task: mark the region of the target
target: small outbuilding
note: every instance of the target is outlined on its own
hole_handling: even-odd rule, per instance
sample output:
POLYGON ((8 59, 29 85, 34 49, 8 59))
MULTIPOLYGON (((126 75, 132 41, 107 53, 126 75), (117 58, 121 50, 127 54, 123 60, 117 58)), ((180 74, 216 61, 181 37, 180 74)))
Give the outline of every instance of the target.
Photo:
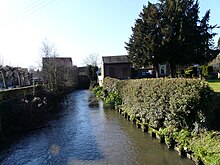
POLYGON ((100 85, 101 85, 104 78, 106 77, 110 77, 120 79, 130 79, 131 77, 132 64, 128 56, 129 55, 119 55, 117 56, 103 56, 102 58, 101 75, 99 77, 99 81, 100 85))

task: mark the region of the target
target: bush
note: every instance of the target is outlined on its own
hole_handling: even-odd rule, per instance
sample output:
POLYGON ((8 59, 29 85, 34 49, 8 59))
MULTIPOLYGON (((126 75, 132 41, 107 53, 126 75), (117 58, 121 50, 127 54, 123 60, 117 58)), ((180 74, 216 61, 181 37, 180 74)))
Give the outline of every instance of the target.
POLYGON ((201 75, 207 79, 211 79, 213 74, 213 66, 210 66, 202 65, 200 68, 201 75))
POLYGON ((198 135, 193 137, 190 141, 190 145, 191 149, 194 153, 194 157, 197 159, 202 159, 202 161, 206 164, 219 165, 220 163, 220 133, 218 132, 206 132, 208 131, 201 133, 198 135))
POLYGON ((108 93, 106 101, 118 107, 125 113, 129 115, 131 121, 141 121, 148 125, 150 129, 157 133, 165 142, 171 148, 175 146, 175 145, 179 147, 179 151, 183 152, 192 153, 194 157, 198 162, 201 161, 207 164, 211 164, 215 165, 220 164, 220 133, 218 132, 205 131, 209 123, 207 120, 207 116, 212 116, 213 110, 212 111, 213 105, 213 92, 208 85, 207 82, 197 79, 152 79, 124 80, 119 81, 118 79, 105 78, 103 89, 108 93))
POLYGON ((116 79, 107 78, 104 82, 104 88, 108 93, 112 92, 109 97, 108 102, 113 103, 112 99, 113 95, 119 95, 116 97, 121 99, 122 106, 121 107, 126 110, 127 113, 131 115, 132 114, 137 115, 149 122, 149 126, 150 126, 156 129, 167 127, 171 125, 179 129, 194 129, 195 122, 201 126, 206 126, 206 115, 208 110, 211 103, 211 90, 206 82, 196 79, 148 79, 128 80, 124 80, 120 81, 116 79))
POLYGON ((185 77, 187 78, 198 77, 198 68, 195 66, 192 66, 188 67, 185 71, 185 77))
POLYGON ((105 104, 111 107, 116 107, 122 104, 122 101, 119 95, 116 91, 112 91, 110 92, 109 92, 107 97, 105 99, 105 104))
POLYGON ((93 89, 93 92, 97 97, 102 98, 104 97, 103 87, 97 85, 97 87, 96 85, 93 89))
POLYGON ((104 100, 105 105, 112 107, 116 107, 122 104, 122 100, 117 91, 115 90, 108 91, 103 89, 103 87, 99 86, 97 86, 93 88, 93 93, 98 97, 104 100))

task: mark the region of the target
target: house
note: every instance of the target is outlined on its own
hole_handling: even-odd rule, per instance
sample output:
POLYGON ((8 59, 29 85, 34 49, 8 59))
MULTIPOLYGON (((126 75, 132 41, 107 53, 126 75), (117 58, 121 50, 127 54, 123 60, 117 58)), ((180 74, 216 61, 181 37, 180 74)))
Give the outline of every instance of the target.
MULTIPOLYGON (((146 67, 144 68, 134 69, 131 61, 130 60, 128 55, 120 55, 118 56, 106 56, 102 57, 101 74, 102 75, 98 74, 100 71, 97 72, 98 76, 99 84, 102 85, 104 77, 110 77, 120 79, 140 78, 151 78, 156 77, 156 68, 152 66, 146 67)), ((159 64, 158 67, 158 77, 165 77, 170 75, 170 71, 169 64, 159 64)), ((176 70, 178 70, 184 68, 185 68, 185 66, 183 67, 177 66, 176 70)))
POLYGON ((101 85, 104 78, 106 77, 110 77, 120 79, 129 79, 131 78, 131 74, 132 64, 130 60, 127 55, 120 55, 118 56, 103 56, 102 58, 101 75, 98 76, 100 85, 101 85))
POLYGON ((84 66, 82 67, 78 67, 78 75, 81 76, 87 75, 86 72, 86 68, 88 67, 84 66))
POLYGON ((108 56, 102 57, 102 63, 103 61, 102 69, 103 77, 110 77, 120 79, 129 79, 131 76, 131 72, 132 64, 130 60, 127 55, 123 55, 121 56, 108 56))
POLYGON ((78 75, 77 66, 74 66, 72 63, 72 58, 70 57, 44 57, 42 58, 43 66, 42 70, 44 82, 48 85, 50 89, 55 89, 59 87, 64 87, 62 88, 71 87, 76 87, 78 82, 78 75))
POLYGON ((89 89, 90 84, 90 80, 86 72, 86 68, 88 67, 85 66, 83 67, 78 67, 78 88, 81 89, 89 89))
POLYGON ((70 67, 74 66, 72 64, 72 58, 70 57, 43 57, 42 59, 43 65, 43 69, 46 65, 51 64, 56 64, 60 66, 70 67))
MULTIPOLYGON (((158 72, 159 75, 157 76, 162 77, 169 76, 170 74, 169 65, 167 64, 159 64, 159 74, 158 72)), ((156 75, 155 74, 155 76, 156 76, 156 75)))

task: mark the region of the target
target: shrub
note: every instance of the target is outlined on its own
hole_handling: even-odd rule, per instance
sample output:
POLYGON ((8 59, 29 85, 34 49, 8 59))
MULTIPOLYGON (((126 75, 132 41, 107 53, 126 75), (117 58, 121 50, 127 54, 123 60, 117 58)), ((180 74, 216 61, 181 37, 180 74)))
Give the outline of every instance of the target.
POLYGON ((206 132, 208 131, 201 133, 198 135, 193 137, 190 142, 191 144, 190 146, 192 151, 194 152, 194 157, 198 159, 202 159, 205 164, 219 165, 220 163, 220 133, 218 132, 206 132))
POLYGON ((213 66, 210 66, 202 65, 200 68, 201 75, 206 78, 208 79, 212 78, 213 72, 213 66))
POLYGON ((175 140, 178 144, 179 146, 186 147, 188 148, 189 146, 191 137, 192 137, 190 132, 188 130, 184 129, 182 129, 182 130, 178 132, 174 132, 174 136, 175 140))
POLYGON ((102 98, 104 97, 104 94, 103 87, 97 85, 97 87, 96 85, 93 89, 93 92, 97 97, 102 98))
POLYGON ((122 101, 119 95, 116 91, 112 91, 110 92, 109 92, 107 97, 105 99, 105 104, 111 107, 116 107, 122 104, 122 101))
POLYGON ((201 80, 195 79, 148 79, 128 80, 124 80, 120 81, 116 79, 107 78, 104 82, 104 87, 110 94, 108 101, 112 103, 114 102, 112 98, 117 95, 116 98, 120 98, 120 102, 116 104, 122 103, 123 110, 124 108, 128 114, 134 114, 146 119, 146 121, 149 121, 149 126, 158 129, 161 127, 166 127, 172 125, 180 129, 186 128, 187 129, 193 129, 196 122, 197 123, 202 126, 205 126, 206 122, 206 115, 210 105, 211 101, 211 90, 206 82, 201 80))
POLYGON ((198 68, 195 66, 192 66, 188 67, 185 71, 185 77, 187 78, 198 77, 198 68))
POLYGON ((129 115, 131 121, 137 121, 137 119, 144 122, 152 130, 157 133, 160 137, 164 139, 166 144, 171 148, 177 145, 180 151, 184 151, 187 147, 187 153, 192 153, 198 162, 203 162, 206 164, 211 164, 215 165, 220 164, 220 132, 215 132, 205 131, 208 123, 207 118, 212 112, 213 96, 213 92, 208 85, 207 82, 197 79, 185 79, 181 78, 177 79, 150 79, 124 80, 120 81, 116 79, 106 78, 105 80, 103 89, 108 93, 105 100, 115 106, 120 105, 120 109, 125 113, 129 115))

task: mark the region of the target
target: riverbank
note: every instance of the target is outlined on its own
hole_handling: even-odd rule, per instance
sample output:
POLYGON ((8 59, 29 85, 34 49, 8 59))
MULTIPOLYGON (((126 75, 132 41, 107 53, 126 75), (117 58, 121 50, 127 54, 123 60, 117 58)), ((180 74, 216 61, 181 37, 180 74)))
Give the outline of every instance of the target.
POLYGON ((148 134, 144 134, 139 130, 130 122, 124 119, 124 117, 114 110, 104 107, 102 101, 95 101, 94 95, 88 90, 77 90, 67 95, 65 99, 68 104, 61 103, 62 110, 54 114, 48 122, 44 123, 41 128, 29 132, 15 137, 12 141, 5 142, 3 148, 0 144, 0 164, 54 164, 65 165, 70 164, 93 165, 114 164, 119 165, 128 164, 138 164, 142 165, 146 164, 159 165, 193 165, 193 162, 187 159, 179 157, 177 153, 158 143, 156 138, 151 138, 148 134))
POLYGON ((214 91, 220 93, 220 80, 209 80, 206 82, 208 82, 211 88, 213 88, 214 91))
POLYGON ((25 89, 18 90, 14 89, 13 94, 14 92, 13 98, 11 94, 6 98, 6 94, 4 93, 5 97, 1 100, 0 105, 0 138, 2 142, 9 137, 17 134, 21 134, 34 129, 38 128, 43 123, 50 119, 52 113, 59 111, 59 103, 63 98, 68 91, 63 92, 60 94, 54 93, 47 90, 42 86, 36 90, 34 89, 28 93, 24 91, 25 89), (20 93, 23 92, 24 94, 20 93))
POLYGON ((150 80, 146 79, 138 80, 120 81, 115 79, 107 78, 104 82, 104 86, 103 90, 95 89, 95 93, 103 98, 105 102, 114 106, 126 117, 131 121, 144 130, 150 132, 152 136, 156 136, 170 148, 176 148, 182 156, 184 155, 192 159, 198 164, 214 164, 218 165, 220 162, 220 133, 216 130, 211 130, 214 124, 218 121, 215 115, 219 113, 218 108, 213 102, 216 98, 206 82, 193 79, 152 79, 150 80))

